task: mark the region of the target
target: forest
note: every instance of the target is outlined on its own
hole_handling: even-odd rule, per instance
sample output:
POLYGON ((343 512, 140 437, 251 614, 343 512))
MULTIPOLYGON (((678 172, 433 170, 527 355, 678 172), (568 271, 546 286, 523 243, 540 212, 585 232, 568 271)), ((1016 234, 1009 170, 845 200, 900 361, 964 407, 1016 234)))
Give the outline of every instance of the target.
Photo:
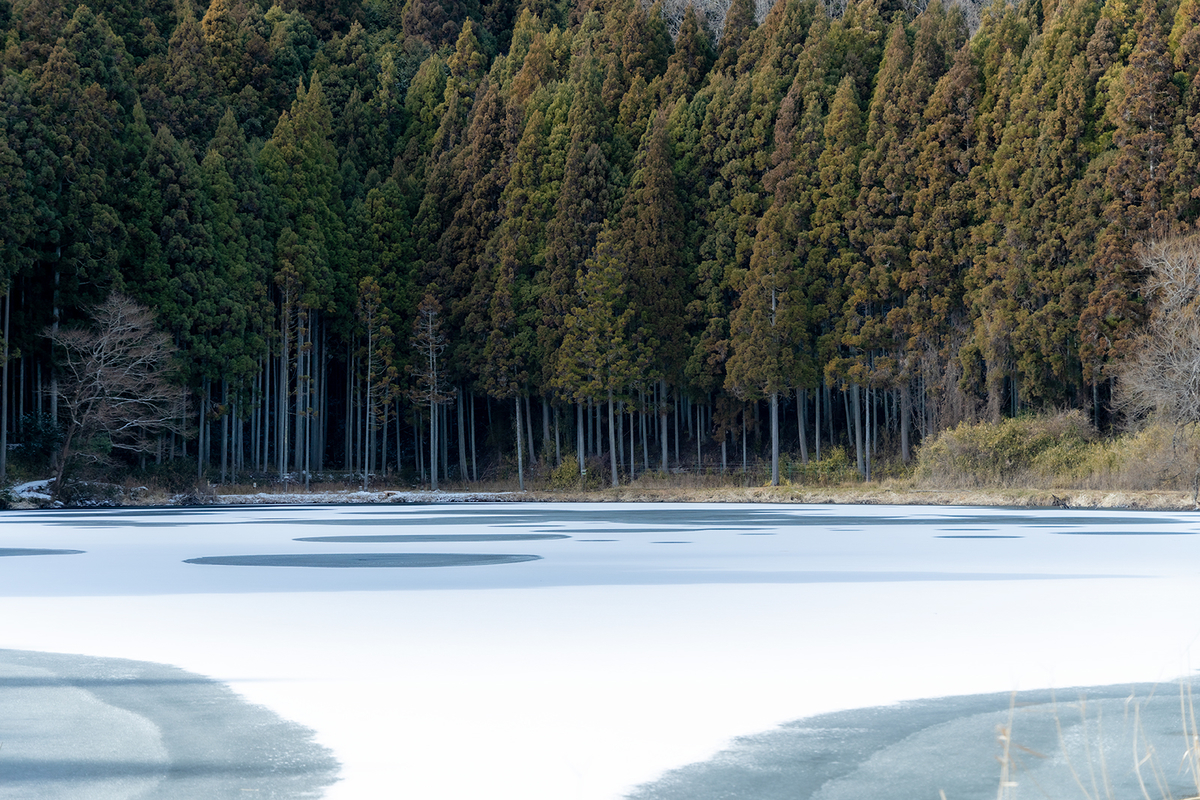
MULTIPOLYGON (((117 294, 150 309, 172 355, 173 424, 145 428, 122 462, 142 470, 172 463, 216 482, 250 474, 299 481, 330 470, 445 482, 521 476, 532 465, 596 462, 614 484, 647 471, 712 468, 784 451, 803 464, 841 450, 864 478, 882 453, 907 462, 917 444, 961 422, 1014 417, 1031 410, 1078 409, 1103 430, 1119 421, 1113 403, 1115 372, 1146 316, 1138 254, 1148 243, 1193 231, 1200 216, 1200 0, 1000 0, 985 9, 881 0, 783 0, 710 5, 614 0, 215 0, 204 9, 187 0, 0 0, 0 320, 0 477, 12 457, 47 465, 61 455, 69 361, 62 332, 96 324, 98 307, 117 294)), ((113 431, 96 429, 77 448, 96 457, 119 452, 113 431)))

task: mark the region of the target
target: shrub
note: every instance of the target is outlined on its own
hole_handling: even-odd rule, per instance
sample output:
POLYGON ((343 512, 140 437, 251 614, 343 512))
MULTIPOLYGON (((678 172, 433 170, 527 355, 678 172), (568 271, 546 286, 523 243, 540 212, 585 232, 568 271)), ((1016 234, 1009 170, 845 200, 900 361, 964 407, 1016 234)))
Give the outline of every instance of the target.
POLYGON ((860 474, 844 448, 834 447, 823 452, 821 460, 811 460, 805 465, 792 454, 781 454, 780 473, 789 483, 808 484, 826 486, 862 480, 860 474))
POLYGON ((944 432, 920 448, 915 475, 918 481, 925 484, 962 486, 1005 485, 1028 481, 1079 477, 1080 470, 1087 464, 1089 447, 1096 439, 1096 430, 1081 412, 1073 410, 1049 415, 1019 417, 995 423, 962 424, 944 432))

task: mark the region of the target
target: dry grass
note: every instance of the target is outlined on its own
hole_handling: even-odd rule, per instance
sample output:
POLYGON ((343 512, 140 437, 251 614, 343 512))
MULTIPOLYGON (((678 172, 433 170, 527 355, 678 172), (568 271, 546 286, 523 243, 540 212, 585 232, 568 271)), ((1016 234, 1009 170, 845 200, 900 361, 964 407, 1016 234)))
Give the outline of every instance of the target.
MULTIPOLYGON (((1197 468, 1200 463, 1200 431, 1153 425, 1120 436, 1101 437, 1077 411, 957 427, 922 445, 914 464, 907 465, 885 454, 877 457, 874 473, 883 479, 863 482, 845 451, 830 447, 820 462, 781 459, 782 486, 769 487, 766 463, 752 463, 744 473, 739 463, 724 472, 649 471, 610 489, 606 461, 590 458, 586 476, 581 482, 577 462, 568 456, 558 468, 543 460, 526 471, 525 492, 519 493, 515 471, 488 470, 497 477, 478 482, 443 482, 443 492, 464 495, 507 495, 497 499, 570 502, 685 502, 936 505, 1163 509, 1193 509, 1197 468)), ((196 486, 194 476, 175 471, 145 475, 143 485, 127 480, 120 502, 130 505, 159 505, 174 502, 216 502, 216 494, 249 498, 257 494, 288 495, 290 503, 307 494, 326 498, 360 492, 361 477, 354 474, 325 474, 308 485, 261 476, 258 481, 196 486)), ((380 495, 378 502, 402 502, 404 493, 424 492, 427 487, 396 476, 374 476, 369 490, 380 495)))

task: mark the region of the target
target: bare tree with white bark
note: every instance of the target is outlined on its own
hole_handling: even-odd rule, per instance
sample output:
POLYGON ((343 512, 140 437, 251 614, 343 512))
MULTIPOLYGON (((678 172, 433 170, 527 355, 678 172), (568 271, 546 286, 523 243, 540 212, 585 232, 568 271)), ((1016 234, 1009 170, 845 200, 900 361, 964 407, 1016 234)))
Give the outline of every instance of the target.
POLYGON ((1200 424, 1200 237, 1192 236, 1147 243, 1138 257, 1147 277, 1143 285, 1149 313, 1143 332, 1135 340, 1133 349, 1121 368, 1119 397, 1122 408, 1131 420, 1153 418, 1174 426, 1176 451, 1180 458, 1176 466, 1186 465, 1191 473, 1194 502, 1200 501, 1200 454, 1196 445, 1196 429, 1200 424))
POLYGON ((57 467, 53 492, 60 492, 70 464, 81 457, 102 462, 113 450, 140 454, 154 450, 156 437, 167 432, 181 432, 185 417, 186 391, 174 381, 176 350, 167 334, 156 329, 154 316, 150 309, 119 293, 114 293, 94 310, 91 328, 61 328, 44 332, 55 346, 59 373, 58 390, 60 418, 65 422, 63 442, 56 460, 57 467))

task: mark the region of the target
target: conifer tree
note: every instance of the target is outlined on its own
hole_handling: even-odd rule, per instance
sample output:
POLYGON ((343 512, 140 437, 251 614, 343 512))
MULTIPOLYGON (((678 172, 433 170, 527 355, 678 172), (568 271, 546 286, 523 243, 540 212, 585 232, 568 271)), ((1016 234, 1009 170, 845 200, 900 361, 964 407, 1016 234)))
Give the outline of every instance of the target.
MULTIPOLYGON (((450 392, 446 381, 442 359, 447 343, 442 327, 442 308, 436 297, 436 288, 430 285, 419 305, 413 322, 410 346, 413 352, 413 359, 410 369, 416 385, 409 391, 413 401, 428 407, 431 420, 435 420, 439 407, 450 401, 453 396, 450 392)), ((431 490, 438 491, 438 458, 439 450, 438 433, 440 426, 435 423, 430 425, 429 461, 431 468, 431 490)))
POLYGON ((718 56, 715 68, 724 71, 736 67, 740 52, 745 42, 756 27, 754 0, 732 0, 726 13, 720 34, 718 56))
POLYGON ((1136 27, 1136 43, 1122 76, 1115 103, 1114 158, 1105 175, 1110 199, 1104 213, 1108 225, 1098 239, 1091 263, 1095 286, 1080 319, 1084 365, 1089 381, 1095 384, 1101 376, 1107 376, 1106 365, 1123 350, 1140 315, 1135 293, 1137 268, 1132 245, 1145 236, 1165 233, 1171 229, 1170 204, 1166 183, 1172 171, 1172 153, 1168 145, 1172 131, 1177 93, 1172 81, 1173 69, 1160 26, 1156 3, 1145 0, 1136 27))
POLYGON ((540 278, 539 303, 543 317, 538 329, 539 347, 543 353, 554 353, 558 348, 562 333, 562 325, 570 306, 574 277, 579 267, 590 255, 609 212, 610 200, 610 163, 603 149, 610 129, 600 101, 599 83, 584 65, 577 73, 578 81, 572 80, 574 95, 568 117, 569 142, 567 147, 561 188, 555 201, 554 215, 547 224, 544 274, 540 278))
MULTIPOLYGON (((281 204, 280 231, 275 247, 277 265, 274 281, 280 292, 280 328, 281 358, 279 398, 294 396, 295 430, 294 470, 307 469, 315 437, 311 424, 316 380, 324 378, 315 369, 313 345, 318 314, 336 310, 332 265, 340 262, 344 248, 336 153, 332 145, 331 115, 324 101, 319 77, 315 72, 307 91, 301 83, 291 110, 282 115, 271 140, 262 148, 261 161, 281 204), (294 393, 288 390, 292 374, 297 380, 294 393)), ((289 450, 281 409, 279 431, 280 470, 282 475, 289 450)))
POLYGON ((554 384, 567 397, 577 403, 593 400, 607 402, 611 485, 619 486, 616 454, 614 402, 617 396, 643 375, 644 361, 639 356, 635 330, 635 316, 625 297, 626 279, 619 247, 614 246, 610 228, 600 237, 595 254, 577 274, 574 295, 576 304, 567 315, 562 343, 556 354, 554 384))

